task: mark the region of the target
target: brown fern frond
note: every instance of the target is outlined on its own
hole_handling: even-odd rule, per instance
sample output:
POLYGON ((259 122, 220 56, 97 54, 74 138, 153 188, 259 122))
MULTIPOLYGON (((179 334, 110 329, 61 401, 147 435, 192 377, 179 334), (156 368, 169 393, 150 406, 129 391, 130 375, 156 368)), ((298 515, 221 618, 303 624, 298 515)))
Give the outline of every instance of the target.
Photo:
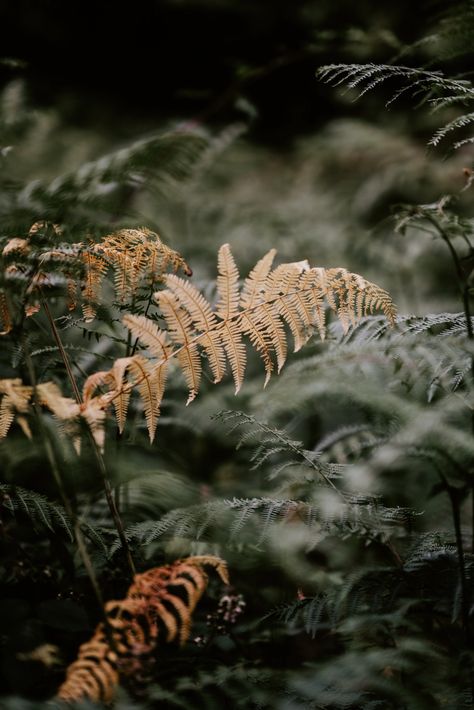
POLYGON ((12 330, 13 326, 12 318, 10 312, 6 295, 4 291, 0 289, 0 324, 2 328, 0 335, 6 335, 12 330))
POLYGON ((276 253, 276 249, 271 249, 266 255, 259 260, 244 282, 240 299, 240 308, 245 310, 253 308, 256 304, 260 302, 263 291, 264 292, 270 270, 276 253))
POLYGON ((216 306, 216 313, 222 320, 227 321, 238 313, 240 297, 238 282, 239 278, 239 273, 228 244, 224 244, 219 250, 218 255, 218 266, 217 289, 219 299, 216 306))
MULTIPOLYGON (((381 309, 390 322, 394 322, 396 310, 387 292, 360 276, 343 269, 311 268, 306 261, 283 264, 272 270, 274 250, 265 255, 251 272, 239 291, 238 272, 228 245, 223 245, 218 255, 218 300, 214 308, 190 283, 172 273, 163 278, 167 288, 154 294, 166 324, 166 330, 160 329, 156 322, 144 316, 125 315, 123 323, 149 350, 151 360, 141 354, 118 359, 110 370, 94 373, 84 383, 82 404, 66 398, 52 382, 39 385, 37 390, 41 403, 48 407, 67 433, 78 439, 77 422, 83 418, 101 449, 104 439, 105 411, 113 404, 119 429, 123 431, 127 416, 130 394, 136 388, 142 401, 150 440, 154 438, 170 362, 176 361, 182 371, 189 389, 188 404, 198 393, 202 376, 202 354, 206 356, 216 383, 222 378, 227 361, 233 374, 236 392, 240 389, 245 376, 246 352, 243 336, 247 337, 263 360, 267 382, 275 368, 280 371, 287 358, 287 330, 293 335, 295 352, 305 343, 316 328, 324 338, 327 308, 334 312, 345 330, 365 314, 381 309)), ((4 394, 0 412, 0 434, 5 435, 17 413, 25 413, 28 399, 16 405, 10 392, 4 394)), ((89 296, 95 296, 106 261, 89 253, 89 296)), ((125 230, 133 245, 145 246, 143 231, 125 230)), ((108 249, 116 248, 124 238, 124 233, 109 237, 108 249)), ((162 259, 183 264, 171 249, 162 259)))
POLYGON ((95 319, 96 311, 96 306, 99 301, 99 296, 102 282, 108 267, 107 262, 101 257, 86 251, 83 256, 85 268, 85 281, 82 295, 84 300, 82 307, 85 322, 90 322, 95 319))
MULTIPOLYGON (((88 377, 83 386, 83 397, 84 405, 80 409, 82 416, 85 416, 84 404, 89 407, 91 412, 105 411, 113 401, 119 431, 122 432, 125 424, 131 392, 135 385, 143 403, 149 436, 153 440, 160 411, 160 405, 164 393, 168 364, 166 360, 159 366, 154 365, 148 360, 140 355, 116 360, 111 370, 94 373, 88 377), (97 389, 106 390, 95 396, 97 389)), ((97 420, 103 422, 103 415, 97 414, 97 420)))
POLYGON ((171 355, 171 346, 166 331, 159 329, 155 322, 144 316, 139 316, 127 314, 122 321, 127 328, 146 345, 152 355, 160 361, 165 360, 171 355))
POLYGON ((225 584, 229 583, 226 564, 222 559, 211 556, 198 556, 185 559, 136 575, 124 600, 108 602, 105 607, 106 623, 99 624, 92 639, 80 647, 78 657, 67 669, 66 678, 58 692, 58 699, 70 702, 85 700, 108 703, 112 701, 120 680, 131 682, 139 680, 145 676, 156 649, 159 645, 178 641, 182 646, 189 637, 193 613, 208 584, 208 577, 203 568, 207 566, 213 567, 225 584))
MULTIPOLYGON (((47 229, 52 237, 61 236, 60 225, 37 221, 30 229, 27 238, 14 237, 8 241, 2 252, 2 257, 5 261, 4 272, 10 279, 15 278, 27 283, 25 294, 26 314, 31 316, 41 308, 36 295, 40 286, 65 285, 68 309, 73 310, 77 304, 77 285, 81 284, 83 313, 86 323, 95 319, 97 307, 101 299, 102 285, 109 269, 113 269, 113 277, 116 300, 121 304, 133 301, 141 287, 145 287, 149 291, 161 281, 164 274, 170 271, 174 273, 180 269, 188 276, 192 274, 191 269, 180 254, 163 243, 157 234, 148 229, 123 229, 106 236, 99 242, 64 244, 44 249, 44 234, 47 229), (37 234, 42 233, 42 238, 38 239, 37 234)), ((3 334, 9 331, 12 318, 8 311, 5 300, 0 298, 0 317, 4 323, 3 334)))
POLYGON ((140 356, 134 356, 131 360, 129 367, 132 377, 132 386, 136 385, 143 404, 150 441, 151 443, 154 439, 157 423, 160 413, 160 406, 163 398, 168 370, 168 363, 166 360, 157 366, 153 366, 147 359, 140 356))
POLYGON ((164 278, 167 289, 155 294, 167 326, 167 331, 160 330, 154 323, 143 317, 126 316, 124 322, 134 335, 143 341, 160 363, 175 356, 183 372, 190 391, 188 403, 197 395, 201 378, 200 348, 205 351, 216 381, 222 377, 227 358, 234 378, 236 393, 240 388, 244 378, 246 354, 242 337, 246 335, 263 360, 267 382, 276 366, 279 373, 287 358, 287 327, 293 336, 295 351, 299 350, 316 328, 323 340, 326 330, 326 311, 328 307, 336 314, 344 331, 365 314, 380 308, 393 325, 396 310, 387 292, 360 276, 341 268, 329 269, 311 268, 306 260, 281 265, 271 270, 275 249, 268 252, 258 263, 246 279, 240 294, 238 282, 238 271, 228 245, 223 245, 219 251, 217 284, 218 300, 214 309, 193 286, 173 274, 164 278), (169 334, 175 349, 164 353, 165 331, 169 334))
POLYGON ((157 234, 146 228, 139 229, 122 229, 105 237, 98 243, 93 245, 83 254, 86 270, 86 286, 84 292, 85 306, 88 319, 94 312, 94 306, 97 302, 101 283, 109 265, 113 268, 116 298, 122 304, 135 298, 139 288, 143 284, 151 288, 159 282, 167 270, 174 272, 181 268, 186 275, 192 274, 191 270, 181 255, 163 243, 157 234), (103 269, 97 267, 101 263, 105 265, 103 269))
POLYGON ((219 382, 225 374, 226 354, 219 335, 215 332, 218 321, 208 302, 192 284, 173 275, 169 275, 166 279, 166 284, 188 311, 195 329, 197 333, 202 333, 199 343, 205 350, 211 370, 214 376, 214 383, 219 382))
POLYGON ((178 347, 176 354, 178 361, 189 389, 188 404, 194 399, 199 390, 202 372, 201 361, 196 341, 196 334, 191 317, 187 309, 182 307, 176 295, 169 291, 161 291, 156 295, 159 305, 168 327, 168 332, 172 340, 178 347))

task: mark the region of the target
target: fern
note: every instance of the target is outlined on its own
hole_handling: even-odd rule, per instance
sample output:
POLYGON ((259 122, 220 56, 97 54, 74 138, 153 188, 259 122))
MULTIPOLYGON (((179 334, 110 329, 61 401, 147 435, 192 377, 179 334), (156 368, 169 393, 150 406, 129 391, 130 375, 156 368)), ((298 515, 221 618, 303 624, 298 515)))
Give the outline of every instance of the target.
MULTIPOLYGON (((469 80, 446 78, 441 71, 431 71, 404 66, 391 65, 368 63, 370 64, 337 64, 327 65, 318 69, 317 76, 322 80, 334 86, 346 85, 350 89, 359 89, 358 99, 388 80, 395 80, 401 85, 387 102, 388 106, 405 94, 429 103, 436 110, 458 103, 466 104, 474 99, 474 88, 469 80)), ((429 145, 436 146, 450 133, 464 127, 471 125, 473 118, 473 113, 467 113, 452 120, 436 131, 429 141, 429 145)), ((459 148, 473 140, 470 138, 455 142, 454 149, 459 148)))
POLYGON ((365 312, 381 307, 389 321, 394 321, 395 310, 387 293, 356 274, 351 274, 342 269, 312 269, 305 263, 281 265, 273 271, 269 270, 273 253, 262 258, 245 282, 241 297, 238 290, 238 273, 229 247, 225 244, 219 251, 218 303, 214 311, 193 286, 178 277, 172 276, 166 278, 167 290, 158 292, 157 299, 169 330, 163 332, 151 321, 142 316, 125 315, 124 323, 147 347, 158 360, 152 367, 154 372, 166 367, 171 357, 176 357, 189 387, 188 403, 194 399, 199 389, 202 370, 198 345, 204 349, 216 382, 222 377, 225 359, 229 363, 237 393, 243 382, 246 358, 242 337, 245 333, 264 362, 267 383, 274 368, 273 355, 280 371, 286 357, 286 335, 283 325, 287 324, 294 337, 296 349, 307 341, 315 324, 321 336, 325 335, 323 303, 324 298, 337 315, 345 329, 365 312), (176 349, 167 352, 168 337, 176 349))
MULTIPOLYGON (((246 280, 241 295, 238 288, 238 273, 228 245, 224 245, 219 252, 218 302, 215 310, 191 284, 173 275, 166 277, 166 290, 157 292, 156 297, 168 329, 162 330, 151 320, 143 316, 126 315, 124 322, 136 338, 141 338, 157 361, 153 363, 139 355, 117 360, 112 369, 92 374, 84 384, 81 403, 62 397, 57 387, 49 383, 40 386, 39 400, 47 406, 59 420, 68 423, 69 428, 80 418, 91 428, 98 447, 103 448, 105 411, 113 401, 120 432, 125 424, 130 391, 136 387, 143 401, 149 437, 153 440, 165 386, 169 362, 175 357, 189 387, 188 403, 194 399, 199 390, 202 372, 200 346, 205 351, 216 383, 223 377, 226 359, 233 374, 236 392, 240 389, 244 378, 246 355, 242 336, 246 334, 264 362, 267 382, 274 368, 272 356, 276 357, 278 372, 286 359, 286 324, 294 335, 295 350, 307 341, 315 324, 321 337, 325 336, 324 300, 336 314, 345 330, 365 313, 380 307, 390 322, 394 323, 395 309, 387 292, 359 276, 340 269, 309 268, 306 262, 281 265, 270 272, 274 251, 262 258, 246 280), (107 393, 94 395, 98 387, 107 388, 107 393)), ((3 387, 10 387, 9 394, 2 399, 3 414, 1 435, 5 436, 17 412, 22 413, 33 393, 32 388, 26 388, 23 395, 21 381, 11 385, 5 380, 3 387), (12 392, 18 399, 12 402, 12 392)), ((179 266, 184 263, 180 256, 159 245, 164 262, 160 269, 171 259, 179 266)), ((112 238, 123 246, 126 232, 112 238)), ((93 271, 95 282, 99 283, 102 272, 93 271)), ((152 259, 153 271, 150 277, 154 281, 157 265, 152 259)), ((120 265, 120 275, 127 271, 125 262, 120 265)), ((93 298, 89 288, 87 299, 93 298)))
MULTIPOLYGON (((64 531, 68 539, 72 542, 74 538, 73 524, 63 507, 50 501, 43 495, 34 491, 0 482, 1 506, 12 514, 26 515, 35 527, 45 528, 51 532, 64 531)), ((84 534, 97 546, 103 551, 107 551, 107 545, 100 529, 82 519, 78 522, 84 534)))
POLYGON ((80 647, 78 659, 68 668, 66 678, 58 692, 58 698, 69 702, 81 699, 99 700, 109 703, 114 697, 120 678, 132 678, 146 669, 146 657, 151 655, 158 644, 178 641, 182 646, 189 637, 192 614, 207 585, 208 578, 203 568, 208 565, 214 568, 224 583, 228 584, 227 568, 224 561, 210 555, 179 560, 170 565, 153 569, 136 576, 124 600, 108 602, 105 607, 106 621, 98 626, 92 639, 80 647))
POLYGON ((122 229, 104 237, 97 243, 92 243, 87 246, 81 243, 55 245, 54 249, 43 242, 48 230, 53 230, 55 238, 63 233, 58 225, 36 222, 30 229, 26 239, 14 238, 7 241, 2 251, 5 283, 0 302, 4 333, 10 332, 16 317, 8 305, 7 293, 18 280, 22 284, 24 291, 23 301, 26 315, 31 316, 40 309, 39 303, 44 297, 42 289, 53 286, 62 286, 67 298, 68 310, 74 310, 79 300, 76 279, 82 281, 81 299, 85 323, 95 319, 97 305, 101 300, 101 285, 110 266, 114 272, 115 298, 119 305, 132 304, 145 290, 147 294, 160 282, 164 273, 169 269, 176 271, 181 268, 189 276, 192 272, 179 253, 165 245, 155 233, 147 229, 122 229))

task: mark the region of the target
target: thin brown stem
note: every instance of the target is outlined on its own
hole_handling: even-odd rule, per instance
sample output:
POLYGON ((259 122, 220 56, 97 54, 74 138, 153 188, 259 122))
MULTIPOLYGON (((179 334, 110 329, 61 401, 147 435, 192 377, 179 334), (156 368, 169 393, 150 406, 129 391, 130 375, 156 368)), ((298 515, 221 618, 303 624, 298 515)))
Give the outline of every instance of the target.
MULTIPOLYGON (((136 575, 136 571, 130 548, 126 537, 123 524, 113 494, 104 459, 91 430, 87 427, 88 436, 92 450, 96 459, 101 477, 105 495, 125 556, 132 577, 136 575)), ((80 392, 67 354, 46 300, 41 293, 42 304, 49 322, 53 336, 61 356, 77 402, 80 405, 84 403, 80 392)))
POLYGON ((72 523, 74 536, 80 556, 97 600, 98 604, 102 611, 104 610, 104 603, 102 595, 88 551, 78 518, 65 489, 61 473, 60 467, 57 461, 56 455, 48 433, 41 417, 36 391, 36 377, 34 368, 27 344, 24 340, 23 345, 25 359, 33 391, 33 408, 40 432, 43 446, 62 502, 65 510, 72 523))
POLYGON ((445 485, 451 502, 453 522, 457 549, 459 567, 461 594, 461 612, 462 622, 467 644, 470 645, 469 608, 469 597, 465 565, 465 559, 462 536, 461 525, 459 497, 459 491, 448 484, 445 485))
MULTIPOLYGON (((439 223, 432 215, 425 213, 425 218, 433 225, 448 248, 455 268, 458 285, 461 295, 466 322, 466 329, 469 340, 474 338, 474 332, 472 324, 469 297, 469 287, 466 281, 462 266, 461 261, 454 247, 448 234, 439 223)), ((474 376, 474 363, 472 366, 474 376)))

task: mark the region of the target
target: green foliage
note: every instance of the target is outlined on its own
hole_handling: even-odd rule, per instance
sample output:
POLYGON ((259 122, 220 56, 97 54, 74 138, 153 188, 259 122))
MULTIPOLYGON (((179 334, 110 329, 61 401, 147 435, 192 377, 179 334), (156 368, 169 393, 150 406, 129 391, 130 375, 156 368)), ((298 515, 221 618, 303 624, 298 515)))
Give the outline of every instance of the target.
MULTIPOLYGON (((470 79, 440 72, 433 57, 456 62, 472 47, 472 6, 468 2, 448 15, 428 37, 399 53, 403 66, 381 61, 328 65, 319 77, 364 96, 374 88, 365 119, 335 119, 282 155, 244 140, 242 124, 232 124, 213 136, 202 128, 169 128, 123 142, 82 133, 75 150, 59 115, 29 112, 19 83, 6 88, 1 107, 1 246, 27 235, 32 223, 44 220, 64 225, 61 236, 49 227, 36 233, 38 250, 26 256, 15 278, 1 280, 11 291, 18 314, 25 303, 30 274, 49 250, 70 253, 86 233, 95 242, 103 235, 146 223, 190 260, 197 288, 213 304, 215 254, 221 242, 234 242, 237 260, 248 270, 267 248, 278 247, 285 261, 307 256, 314 263, 342 263, 385 285, 403 307, 392 328, 383 316, 365 316, 345 333, 339 320, 328 311, 326 340, 315 338, 262 390, 260 363, 250 354, 245 385, 236 405, 230 380, 215 388, 205 370, 199 398, 184 409, 182 382, 170 375, 155 443, 150 443, 140 401, 130 400, 127 428, 117 434, 112 417, 103 419, 104 445, 85 418, 79 432, 68 430, 54 408, 47 412, 33 396, 27 413, 19 402, 8 437, 0 441, 0 596, 0 683, 5 710, 34 710, 51 703, 68 667, 101 618, 101 600, 122 599, 130 582, 130 559, 139 571, 190 555, 217 555, 229 562, 231 584, 220 597, 216 586, 195 614, 189 643, 160 649, 143 682, 119 691, 114 708, 136 710, 147 707, 359 710, 456 708, 472 706, 474 569, 472 503, 474 492, 474 318, 472 314, 473 220, 469 145, 473 114, 462 109, 474 96, 470 79), (370 118, 385 82, 395 82, 388 119, 370 118), (432 149, 453 135, 458 152, 443 161, 432 149), (416 129, 407 130, 413 101, 437 111, 418 112, 416 129), (58 663, 44 649, 57 648, 58 663)), ((116 360, 141 353, 142 346, 121 324, 125 306, 106 277, 95 321, 64 309, 64 262, 50 260, 39 311, 17 319, 0 352, 0 380, 52 381, 70 402, 74 395, 72 383, 97 373, 97 397, 108 395, 105 377, 116 360), (45 303, 60 337, 54 341, 45 303)), ((145 287, 127 308, 162 329, 163 319, 145 287)), ((86 701, 72 706, 85 709, 103 707, 86 701)), ((85 271, 80 267, 72 275, 79 283, 85 271)))

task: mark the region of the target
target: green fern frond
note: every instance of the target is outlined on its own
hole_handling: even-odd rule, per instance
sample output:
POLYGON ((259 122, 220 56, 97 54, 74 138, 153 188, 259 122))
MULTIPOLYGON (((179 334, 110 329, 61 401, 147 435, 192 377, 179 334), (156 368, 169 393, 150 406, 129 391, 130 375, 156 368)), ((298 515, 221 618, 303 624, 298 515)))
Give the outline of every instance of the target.
MULTIPOLYGON (((64 531, 71 542, 74 538, 73 524, 62 506, 49 500, 43 495, 31 490, 16 486, 0 483, 0 505, 12 514, 26 515, 33 525, 45 528, 51 532, 64 531)), ((91 525, 85 520, 80 520, 80 526, 84 535, 103 551, 107 549, 107 543, 99 529, 91 525)))

